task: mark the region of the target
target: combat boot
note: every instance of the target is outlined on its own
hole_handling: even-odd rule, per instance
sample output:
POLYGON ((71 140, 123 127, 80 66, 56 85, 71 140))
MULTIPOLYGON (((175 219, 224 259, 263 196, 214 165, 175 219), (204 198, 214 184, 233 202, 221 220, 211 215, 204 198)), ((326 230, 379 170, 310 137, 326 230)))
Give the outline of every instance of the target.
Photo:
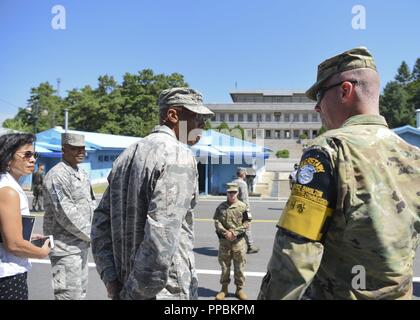
POLYGON ((259 248, 254 246, 250 246, 249 248, 248 246, 247 254, 258 253, 260 249, 259 248))
POLYGON ((246 294, 243 289, 238 287, 235 294, 236 297, 241 300, 247 300, 248 298, 246 294))
POLYGON ((224 300, 228 293, 228 285, 222 285, 222 288, 220 292, 216 295, 215 300, 224 300))

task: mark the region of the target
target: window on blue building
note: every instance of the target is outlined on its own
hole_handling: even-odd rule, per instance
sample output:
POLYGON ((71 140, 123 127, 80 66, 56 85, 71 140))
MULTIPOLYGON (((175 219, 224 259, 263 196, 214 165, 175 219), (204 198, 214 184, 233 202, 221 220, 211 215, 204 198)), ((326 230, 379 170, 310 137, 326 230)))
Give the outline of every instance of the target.
POLYGON ((107 162, 109 161, 109 156, 104 156, 104 161, 107 162))
POLYGON ((103 162, 104 161, 104 157, 100 155, 99 157, 98 155, 98 160, 99 162, 103 162))

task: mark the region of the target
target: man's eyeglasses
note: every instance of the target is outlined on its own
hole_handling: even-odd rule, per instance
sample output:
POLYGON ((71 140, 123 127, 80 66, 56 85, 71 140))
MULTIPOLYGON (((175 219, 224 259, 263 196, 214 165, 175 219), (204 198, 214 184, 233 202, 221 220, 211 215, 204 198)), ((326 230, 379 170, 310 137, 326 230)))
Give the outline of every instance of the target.
POLYGON ((349 82, 353 84, 357 84, 359 82, 356 80, 345 80, 338 83, 322 88, 318 91, 316 95, 317 103, 317 104, 321 104, 320 103, 323 97, 327 91, 333 88, 341 85, 345 82, 349 82))
POLYGON ((16 154, 20 154, 24 155, 20 158, 24 158, 28 160, 32 158, 37 159, 39 156, 40 155, 36 152, 27 151, 25 152, 16 152, 16 154))

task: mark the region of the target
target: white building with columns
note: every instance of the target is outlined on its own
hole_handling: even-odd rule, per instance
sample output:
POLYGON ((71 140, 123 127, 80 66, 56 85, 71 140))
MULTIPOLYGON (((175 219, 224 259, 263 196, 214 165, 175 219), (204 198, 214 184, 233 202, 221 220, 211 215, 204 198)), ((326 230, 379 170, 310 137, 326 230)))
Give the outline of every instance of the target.
POLYGON ((215 114, 211 121, 213 127, 217 127, 223 122, 227 123, 231 129, 238 125, 245 129, 252 129, 253 136, 256 136, 257 129, 262 129, 264 133, 264 139, 269 140, 298 139, 303 133, 310 139, 316 137, 321 126, 321 120, 319 114, 314 111, 315 103, 306 97, 303 92, 258 90, 256 91, 235 91, 230 93, 233 103, 217 104, 206 104, 215 114))

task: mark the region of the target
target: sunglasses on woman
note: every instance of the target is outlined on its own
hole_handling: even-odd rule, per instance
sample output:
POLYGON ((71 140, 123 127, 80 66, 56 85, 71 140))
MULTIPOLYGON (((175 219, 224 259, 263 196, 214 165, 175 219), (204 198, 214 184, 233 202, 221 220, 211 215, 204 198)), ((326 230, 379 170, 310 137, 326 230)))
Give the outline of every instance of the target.
POLYGON ((24 158, 28 160, 32 158, 37 159, 39 156, 40 155, 36 152, 27 151, 25 152, 15 152, 22 158, 24 158), (18 154, 22 154, 24 156, 21 156, 18 154))

